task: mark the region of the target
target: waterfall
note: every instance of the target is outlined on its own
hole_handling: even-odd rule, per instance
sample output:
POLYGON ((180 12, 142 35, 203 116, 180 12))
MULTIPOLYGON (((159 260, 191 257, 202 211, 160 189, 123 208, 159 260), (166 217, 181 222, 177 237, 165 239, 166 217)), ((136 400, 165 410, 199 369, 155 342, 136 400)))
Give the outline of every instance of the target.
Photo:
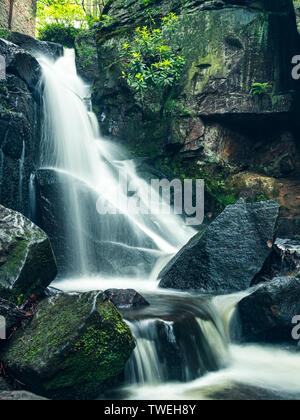
POLYGON ((18 192, 18 196, 19 202, 22 207, 23 204, 23 186, 24 172, 25 156, 26 150, 25 146, 25 142, 23 140, 22 151, 21 156, 19 160, 19 177, 18 192))
POLYGON ((33 172, 30 176, 29 183, 29 218, 33 221, 37 220, 36 219, 36 209, 37 205, 36 198, 36 177, 34 173, 33 172))
POLYGON ((121 152, 113 145, 101 137, 98 123, 95 115, 91 112, 90 97, 90 90, 77 75, 76 71, 74 51, 66 50, 64 56, 54 63, 49 61, 43 57, 39 59, 44 74, 43 104, 44 108, 43 143, 41 168, 55 172, 58 177, 65 210, 64 223, 68 253, 66 257, 69 268, 76 276, 88 276, 101 273, 111 277, 126 276, 132 278, 144 278, 149 276, 159 259, 176 253, 195 233, 193 229, 185 226, 184 221, 174 215, 153 215, 150 211, 147 194, 147 183, 137 176, 134 163, 125 160, 121 152), (149 213, 134 215, 129 212, 124 204, 128 198, 128 191, 119 187, 127 185, 127 180, 136 190, 140 202, 149 213), (97 203, 108 204, 116 213, 103 215, 97 213, 97 203))

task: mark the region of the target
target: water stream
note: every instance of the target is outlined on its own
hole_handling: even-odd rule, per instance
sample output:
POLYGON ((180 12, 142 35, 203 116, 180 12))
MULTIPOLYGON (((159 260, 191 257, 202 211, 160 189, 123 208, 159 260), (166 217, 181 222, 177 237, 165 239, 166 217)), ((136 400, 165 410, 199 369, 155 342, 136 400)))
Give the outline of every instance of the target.
MULTIPOLYGON (((63 220, 68 252, 66 258, 69 274, 59 278, 54 286, 67 291, 105 290, 109 288, 133 288, 142 293, 150 302, 150 306, 136 311, 125 312, 124 316, 137 339, 137 346, 126 367, 123 384, 117 395, 130 399, 195 399, 258 398, 263 395, 271 399, 282 398, 297 398, 300 394, 300 356, 288 349, 232 344, 230 331, 236 328, 232 323, 232 317, 237 303, 245 294, 217 297, 211 297, 158 289, 157 276, 172 257, 195 233, 190 227, 186 227, 182 219, 174 215, 133 215, 122 206, 128 196, 128 192, 119 188, 119 183, 127 181, 133 185, 144 208, 149 204, 145 194, 147 183, 136 174, 134 162, 126 160, 126 152, 101 137, 97 118, 91 111, 90 90, 77 75, 73 50, 66 50, 65 55, 54 63, 42 57, 39 58, 44 74, 44 88, 43 92, 44 114, 43 143, 41 168, 56 173, 67 212, 63 220), (100 204, 109 204, 117 214, 100 215, 95 209, 100 204)), ((31 182, 31 195, 35 208, 34 178, 31 182)))

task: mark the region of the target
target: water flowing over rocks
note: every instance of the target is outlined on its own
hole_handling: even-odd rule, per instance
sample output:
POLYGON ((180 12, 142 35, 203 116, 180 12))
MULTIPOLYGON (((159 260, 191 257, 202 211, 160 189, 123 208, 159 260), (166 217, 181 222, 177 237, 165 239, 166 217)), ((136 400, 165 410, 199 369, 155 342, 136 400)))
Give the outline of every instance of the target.
POLYGON ((251 295, 243 299, 238 305, 238 311, 241 324, 241 336, 243 341, 250 342, 279 343, 292 342, 297 345, 297 341, 292 337, 292 331, 295 326, 292 322, 294 317, 300 314, 300 279, 293 277, 279 277, 268 283, 260 285, 251 295))
POLYGON ((205 231, 198 234, 176 255, 160 274, 160 287, 167 288, 172 288, 184 290, 189 289, 195 289, 211 293, 222 293, 245 290, 249 288, 256 275, 260 272, 266 260, 271 253, 274 240, 276 225, 279 214, 279 206, 275 201, 271 201, 252 204, 247 204, 244 200, 240 200, 236 205, 228 206, 224 211, 205 231))
POLYGON ((19 330, 0 354, 0 358, 4 364, 7 372, 24 384, 29 391, 54 399, 87 399, 96 398, 105 387, 108 381, 121 373, 135 346, 134 340, 130 330, 113 304, 109 302, 102 292, 92 292, 83 294, 58 295, 48 299, 39 304, 33 319, 24 331, 19 330))
POLYGON ((22 215, 16 212, 0 206, 0 296, 16 299, 21 295, 28 297, 33 294, 39 296, 44 290, 55 278, 57 274, 56 262, 49 239, 45 233, 22 215))

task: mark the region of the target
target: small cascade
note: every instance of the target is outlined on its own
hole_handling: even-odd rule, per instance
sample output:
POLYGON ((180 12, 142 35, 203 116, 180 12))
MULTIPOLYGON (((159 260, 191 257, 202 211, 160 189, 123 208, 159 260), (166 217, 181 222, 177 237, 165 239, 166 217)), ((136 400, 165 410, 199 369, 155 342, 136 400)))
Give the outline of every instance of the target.
POLYGON ((215 316, 213 305, 205 303, 202 314, 194 305, 188 305, 184 311, 180 311, 180 316, 167 316, 171 319, 152 318, 132 321, 128 323, 137 341, 137 346, 126 368, 125 375, 126 383, 131 385, 138 384, 149 385, 162 384, 168 382, 190 382, 208 373, 226 367, 230 360, 228 343, 224 329, 219 330, 214 320, 215 316))
POLYGON ((36 219, 36 208, 37 204, 36 195, 36 176, 33 172, 30 176, 29 185, 29 218, 33 221, 37 220, 36 219))
POLYGON ((25 156, 26 151, 25 146, 25 142, 23 141, 22 151, 21 156, 19 160, 19 175, 18 194, 19 204, 22 205, 23 203, 23 186, 24 174, 25 156))

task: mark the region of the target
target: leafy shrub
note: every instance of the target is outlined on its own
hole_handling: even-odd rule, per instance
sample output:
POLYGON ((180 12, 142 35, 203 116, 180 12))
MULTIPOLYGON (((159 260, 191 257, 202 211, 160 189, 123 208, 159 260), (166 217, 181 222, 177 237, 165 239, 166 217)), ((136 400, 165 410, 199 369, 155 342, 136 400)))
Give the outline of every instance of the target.
POLYGON ((123 45, 122 54, 124 63, 123 68, 123 78, 126 80, 129 87, 142 94, 146 89, 167 86, 172 86, 179 79, 183 67, 185 63, 185 59, 177 54, 167 43, 167 39, 170 33, 178 21, 178 17, 172 13, 169 16, 162 19, 162 25, 161 29, 152 29, 153 19, 150 20, 150 26, 140 27, 136 29, 136 36, 133 42, 128 42, 123 45))
POLYGON ((261 96, 266 93, 267 90, 272 87, 269 83, 253 83, 252 88, 252 92, 253 96, 261 96))
POLYGON ((39 39, 43 41, 53 42, 61 44, 65 47, 70 48, 74 48, 75 42, 76 37, 80 34, 81 30, 72 26, 65 26, 64 24, 56 23, 49 23, 39 30, 39 39))

